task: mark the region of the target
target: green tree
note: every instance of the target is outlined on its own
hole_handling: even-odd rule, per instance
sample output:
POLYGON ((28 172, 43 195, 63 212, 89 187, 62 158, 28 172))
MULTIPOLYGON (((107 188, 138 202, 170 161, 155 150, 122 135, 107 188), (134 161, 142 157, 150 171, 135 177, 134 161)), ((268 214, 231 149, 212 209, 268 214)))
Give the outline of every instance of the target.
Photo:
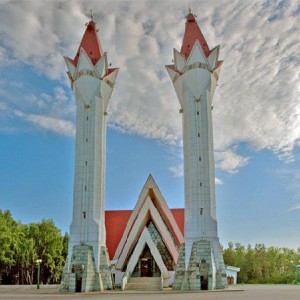
POLYGON ((37 258, 42 259, 41 270, 42 270, 41 279, 43 283, 59 283, 62 271, 62 266, 64 265, 67 254, 68 244, 69 237, 67 233, 63 236, 52 220, 42 220, 41 222, 24 225, 14 220, 10 212, 0 210, 0 284, 31 284, 36 282, 36 262, 37 258))
POLYGON ((264 244, 255 244, 254 249, 250 244, 246 248, 239 243, 232 244, 232 242, 228 244, 228 248, 224 249, 224 261, 226 265, 232 265, 242 268, 238 276, 238 283, 273 283, 277 284, 292 283, 293 279, 293 265, 298 263, 300 258, 300 247, 297 251, 287 248, 271 247, 267 248, 264 244))
POLYGON ((61 231, 57 228, 52 220, 42 220, 41 222, 29 224, 28 233, 28 237, 32 238, 34 242, 34 247, 38 258, 42 260, 41 267, 41 281, 46 284, 47 283, 58 283, 60 280, 62 269, 65 259, 63 255, 64 247, 63 243, 64 239, 61 235, 61 231))
POLYGON ((16 275, 13 271, 13 269, 17 262, 20 254, 22 251, 22 244, 24 241, 24 236, 22 235, 21 224, 15 221, 12 217, 10 211, 4 211, 0 210, 0 267, 1 273, 0 278, 1 282, 7 283, 11 282, 16 282, 18 279, 16 275))

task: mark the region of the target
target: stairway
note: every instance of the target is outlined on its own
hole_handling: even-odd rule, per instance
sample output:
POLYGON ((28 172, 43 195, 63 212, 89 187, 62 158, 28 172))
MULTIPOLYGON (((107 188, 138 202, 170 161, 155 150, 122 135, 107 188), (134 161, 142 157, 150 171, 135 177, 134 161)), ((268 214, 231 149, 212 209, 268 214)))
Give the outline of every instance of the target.
POLYGON ((125 288, 125 290, 148 291, 160 291, 161 289, 161 278, 159 277, 130 277, 130 278, 125 288))

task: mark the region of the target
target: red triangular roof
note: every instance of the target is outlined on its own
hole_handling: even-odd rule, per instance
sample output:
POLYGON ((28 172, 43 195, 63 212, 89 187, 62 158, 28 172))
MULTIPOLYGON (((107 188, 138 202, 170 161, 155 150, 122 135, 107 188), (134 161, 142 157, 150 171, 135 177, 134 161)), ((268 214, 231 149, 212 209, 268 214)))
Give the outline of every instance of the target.
MULTIPOLYGON (((119 244, 128 221, 132 213, 132 210, 115 210, 113 211, 105 211, 105 215, 106 237, 106 245, 108 249, 110 259, 113 259, 114 255, 119 244)), ((184 209, 170 209, 179 228, 184 236, 184 209)))
POLYGON ((114 211, 105 211, 105 215, 106 237, 106 244, 109 253, 110 259, 113 259, 115 252, 122 237, 124 231, 126 227, 128 221, 132 213, 132 210, 116 210, 114 211))
POLYGON ((76 67, 77 65, 80 53, 80 50, 82 47, 94 65, 97 63, 103 54, 102 46, 98 37, 97 30, 95 24, 95 23, 92 19, 87 25, 87 27, 82 38, 81 42, 75 57, 73 61, 76 67))
POLYGON ((186 17, 186 22, 185 31, 183 39, 183 41, 180 53, 187 59, 196 41, 197 40, 198 40, 203 51, 206 57, 208 57, 210 53, 210 51, 206 41, 196 21, 195 16, 191 13, 189 13, 186 17))

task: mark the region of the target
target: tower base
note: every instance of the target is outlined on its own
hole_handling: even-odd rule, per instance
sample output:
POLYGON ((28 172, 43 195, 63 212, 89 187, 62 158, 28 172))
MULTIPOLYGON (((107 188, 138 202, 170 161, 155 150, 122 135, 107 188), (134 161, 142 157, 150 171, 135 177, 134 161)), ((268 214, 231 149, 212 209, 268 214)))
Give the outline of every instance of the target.
POLYGON ((100 261, 99 272, 96 272, 95 262, 94 257, 93 250, 92 246, 86 245, 78 245, 73 247, 73 253, 70 264, 69 271, 68 270, 67 263, 64 269, 61 283, 61 287, 60 291, 67 292, 86 292, 108 290, 113 289, 113 284, 111 272, 110 267, 110 262, 108 254, 106 247, 101 246, 100 253, 100 261))
POLYGON ((218 253, 219 257, 219 266, 216 266, 216 260, 214 254, 212 242, 204 240, 193 242, 189 263, 188 267, 186 270, 185 261, 185 243, 181 244, 180 251, 175 271, 175 275, 173 285, 173 290, 203 290, 222 289, 227 287, 227 282, 225 268, 223 260, 223 255, 218 253))

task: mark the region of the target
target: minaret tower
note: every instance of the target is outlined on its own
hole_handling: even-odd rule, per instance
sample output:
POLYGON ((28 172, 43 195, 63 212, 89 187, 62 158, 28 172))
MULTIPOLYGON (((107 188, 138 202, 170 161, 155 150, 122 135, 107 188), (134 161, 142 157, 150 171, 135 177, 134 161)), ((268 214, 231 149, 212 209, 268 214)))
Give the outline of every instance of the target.
POLYGON ((176 270, 173 288, 193 290, 223 288, 227 285, 223 257, 220 250, 217 229, 215 194, 214 156, 212 118, 212 101, 222 63, 218 59, 220 45, 210 50, 190 8, 186 20, 185 31, 181 51, 174 50, 174 65, 168 65, 166 68, 171 78, 181 106, 180 113, 182 112, 183 134, 184 170, 185 204, 185 244, 182 244, 176 270))
POLYGON ((118 71, 117 68, 108 68, 107 54, 103 51, 98 37, 96 25, 91 11, 91 19, 86 25, 86 29, 74 59, 65 58, 72 90, 76 99, 77 110, 76 119, 75 173, 74 186, 73 215, 70 231, 69 252, 62 282, 62 289, 69 291, 94 291, 113 288, 110 269, 110 263, 106 247, 106 234, 104 218, 105 194, 106 141, 106 124, 108 103, 112 94, 118 71))

